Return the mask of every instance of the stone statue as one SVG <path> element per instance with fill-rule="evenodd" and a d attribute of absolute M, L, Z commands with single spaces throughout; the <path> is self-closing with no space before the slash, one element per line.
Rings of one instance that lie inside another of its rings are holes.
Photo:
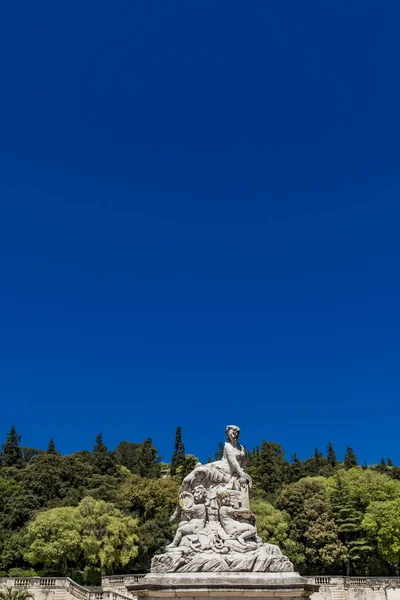
<path fill-rule="evenodd" d="M 293 566 L 276 545 L 263 543 L 257 534 L 254 515 L 250 512 L 249 493 L 252 483 L 250 476 L 246 473 L 245 456 L 245 449 L 239 442 L 240 427 L 228 425 L 226 429 L 227 440 L 224 446 L 223 455 L 221 460 L 198 466 L 183 480 L 176 509 L 170 520 L 178 520 L 179 524 L 174 539 L 167 547 L 165 553 L 152 557 L 151 571 L 155 573 L 188 572 L 293 572 Z"/>
<path fill-rule="evenodd" d="M 187 490 L 200 483 L 206 484 L 210 488 L 218 489 L 222 486 L 227 489 L 234 490 L 240 493 L 240 502 L 242 506 L 249 508 L 249 501 L 248 494 L 252 484 L 251 477 L 245 472 L 245 449 L 239 442 L 240 427 L 232 425 L 227 425 L 226 430 L 227 440 L 224 446 L 223 455 L 222 459 L 196 468 L 184 479 L 182 488 Z"/>

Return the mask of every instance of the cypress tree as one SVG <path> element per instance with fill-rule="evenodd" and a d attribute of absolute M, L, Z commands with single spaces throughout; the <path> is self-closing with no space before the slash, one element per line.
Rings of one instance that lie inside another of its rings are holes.
<path fill-rule="evenodd" d="M 296 482 L 301 479 L 304 475 L 304 472 L 302 463 L 298 458 L 296 453 L 294 453 L 291 458 L 292 458 L 292 462 L 289 469 L 289 476 L 290 482 Z"/>
<path fill-rule="evenodd" d="M 346 470 L 357 466 L 358 464 L 356 456 L 354 450 L 349 446 L 347 446 L 346 451 L 344 458 L 344 465 L 346 469 Z"/>
<path fill-rule="evenodd" d="M 157 461 L 158 459 L 157 454 L 157 450 L 154 446 L 151 438 L 148 438 L 140 445 L 138 461 L 139 473 L 140 477 L 153 478 L 157 478 L 161 476 L 161 469 L 160 465 Z"/>
<path fill-rule="evenodd" d="M 115 460 L 110 454 L 104 442 L 102 437 L 102 433 L 96 434 L 96 440 L 95 444 L 93 448 L 92 457 L 92 463 L 95 468 L 99 474 L 103 475 L 108 474 L 114 474 L 116 465 Z"/>
<path fill-rule="evenodd" d="M 363 512 L 357 505 L 356 501 L 352 499 L 350 492 L 345 483 L 339 470 L 335 475 L 336 485 L 332 493 L 331 500 L 334 516 L 340 538 L 346 547 L 347 552 L 346 567 L 346 575 L 349 577 L 352 567 L 357 573 L 360 569 L 361 564 L 365 562 L 373 549 L 364 535 L 361 525 L 363 517 Z"/>
<path fill-rule="evenodd" d="M 259 453 L 253 455 L 248 465 L 249 474 L 252 476 L 254 483 L 264 490 L 268 494 L 277 492 L 281 488 L 283 484 L 287 482 L 290 476 L 290 466 L 285 458 L 284 451 L 278 443 L 263 440 Z"/>
<path fill-rule="evenodd" d="M 329 465 L 333 468 L 335 468 L 337 464 L 336 454 L 334 450 L 333 445 L 331 441 L 328 442 L 327 453 L 327 460 Z"/>
<path fill-rule="evenodd" d="M 391 458 L 388 458 L 387 461 L 387 466 L 392 467 L 394 466 L 394 464 Z"/>
<path fill-rule="evenodd" d="M 175 475 L 179 467 L 185 464 L 185 450 L 184 445 L 182 441 L 182 431 L 181 426 L 178 426 L 176 430 L 174 449 L 174 452 L 172 456 L 170 471 L 172 477 Z"/>
<path fill-rule="evenodd" d="M 316 468 L 316 470 L 317 472 L 320 465 L 322 457 L 324 456 L 319 452 L 317 447 L 315 447 L 314 454 L 314 460 Z"/>
<path fill-rule="evenodd" d="M 22 459 L 23 459 L 21 446 L 19 444 L 21 438 L 18 434 L 14 426 L 12 426 L 7 436 L 5 444 L 4 443 L 2 447 L 3 453 L 3 462 L 4 466 L 9 467 L 17 466 L 22 464 Z"/>
<path fill-rule="evenodd" d="M 51 438 L 48 444 L 48 446 L 46 452 L 46 453 L 56 455 L 60 455 L 55 446 L 54 440 L 55 439 Z"/>

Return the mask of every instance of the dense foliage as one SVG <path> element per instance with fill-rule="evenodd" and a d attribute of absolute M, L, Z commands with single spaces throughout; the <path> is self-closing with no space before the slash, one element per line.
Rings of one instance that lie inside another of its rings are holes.
<path fill-rule="evenodd" d="M 110 453 L 99 433 L 92 450 L 61 456 L 51 438 L 46 451 L 23 447 L 17 431 L 12 427 L 2 447 L 0 467 L 0 575 L 67 574 L 84 583 L 97 583 L 100 573 L 141 572 L 148 569 L 152 556 L 163 549 L 174 533 L 169 518 L 173 512 L 181 479 L 196 465 L 197 459 L 185 453 L 181 427 L 176 430 L 174 449 L 170 469 L 163 468 L 150 437 L 140 443 L 123 441 Z M 400 572 L 400 468 L 383 459 L 375 466 L 359 466 L 353 448 L 347 447 L 343 463 L 338 460 L 331 441 L 325 456 L 316 449 L 311 457 L 302 461 L 295 455 L 288 462 L 279 443 L 265 441 L 248 454 L 248 470 L 253 479 L 252 508 L 257 520 L 259 534 L 264 541 L 278 544 L 302 574 L 392 575 Z M 220 441 L 214 457 L 221 458 L 223 445 Z"/>

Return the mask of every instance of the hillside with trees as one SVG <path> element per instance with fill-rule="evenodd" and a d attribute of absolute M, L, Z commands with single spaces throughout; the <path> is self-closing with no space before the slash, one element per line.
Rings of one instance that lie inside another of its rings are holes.
<path fill-rule="evenodd" d="M 101 434 L 97 435 L 91 452 L 83 450 L 62 457 L 51 438 L 46 451 L 24 447 L 16 430 L 12 426 L 2 447 L 0 473 L 0 575 L 68 575 L 81 583 L 96 584 L 102 573 L 142 572 L 148 570 L 152 556 L 163 549 L 173 536 L 174 526 L 168 521 L 175 507 L 180 481 L 195 465 L 198 459 L 185 453 L 181 428 L 177 427 L 171 465 L 162 464 L 151 438 L 139 442 L 121 441 L 112 452 L 106 447 Z M 400 567 L 400 468 L 384 458 L 375 466 L 359 466 L 353 449 L 348 446 L 343 462 L 338 460 L 332 444 L 328 443 L 325 455 L 316 448 L 313 455 L 305 460 L 299 460 L 295 453 L 289 462 L 281 446 L 277 442 L 265 441 L 248 453 L 248 471 L 253 479 L 252 509 L 257 518 L 258 532 L 264 541 L 278 544 L 302 574 L 397 575 Z M 219 442 L 215 455 L 220 458 L 223 446 Z"/>

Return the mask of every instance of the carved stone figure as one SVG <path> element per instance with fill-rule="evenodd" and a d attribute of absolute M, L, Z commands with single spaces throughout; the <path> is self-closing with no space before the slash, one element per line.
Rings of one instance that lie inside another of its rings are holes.
<path fill-rule="evenodd" d="M 205 465 L 198 466 L 183 480 L 176 509 L 170 520 L 180 520 L 174 539 L 167 547 L 165 553 L 152 557 L 151 571 L 157 573 L 182 572 L 228 572 L 235 571 L 250 572 L 293 572 L 293 566 L 276 545 L 266 544 L 258 537 L 254 517 L 250 511 L 249 500 L 249 493 L 252 483 L 250 476 L 246 473 L 245 456 L 245 449 L 239 442 L 240 427 L 229 425 L 226 429 L 227 440 L 224 446 L 222 459 Z"/>
<path fill-rule="evenodd" d="M 178 546 L 184 535 L 196 534 L 205 528 L 206 523 L 207 509 L 206 511 L 205 503 L 207 496 L 207 492 L 203 485 L 199 485 L 193 490 L 193 495 L 187 492 L 181 492 L 180 497 L 179 506 L 181 519 L 175 536 L 173 542 L 166 548 L 170 548 Z M 178 513 L 178 508 L 170 519 L 175 520 Z"/>
<path fill-rule="evenodd" d="M 227 440 L 224 446 L 223 455 L 222 459 L 196 468 L 184 479 L 182 486 L 183 490 L 188 490 L 201 483 L 212 489 L 216 489 L 223 486 L 227 489 L 240 492 L 240 504 L 245 507 L 249 508 L 249 499 L 248 494 L 252 484 L 251 477 L 245 472 L 245 449 L 239 442 L 240 428 L 234 425 L 227 425 L 226 430 Z"/>

